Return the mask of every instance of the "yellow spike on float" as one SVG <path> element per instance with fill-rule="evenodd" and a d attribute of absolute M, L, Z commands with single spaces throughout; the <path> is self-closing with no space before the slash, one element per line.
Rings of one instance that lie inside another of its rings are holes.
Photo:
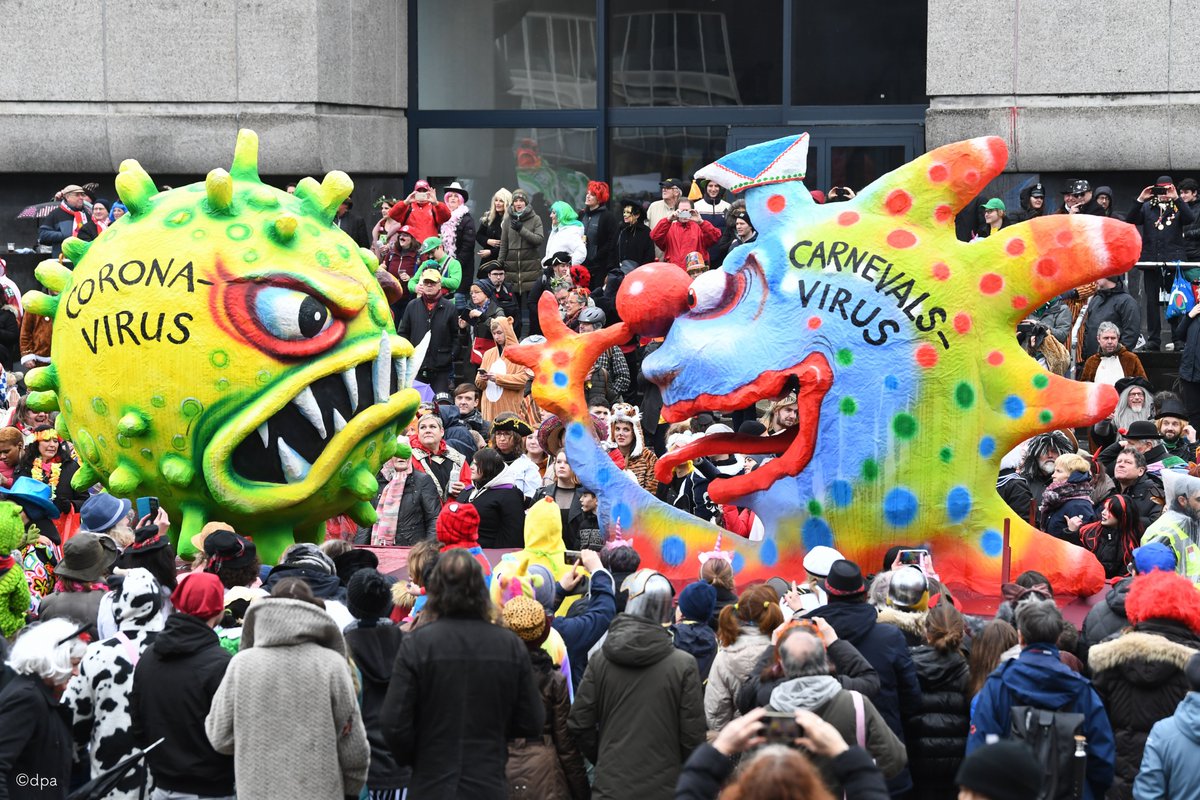
<path fill-rule="evenodd" d="M 141 482 L 140 474 L 126 465 L 122 464 L 110 473 L 107 484 L 108 488 L 116 495 L 129 495 L 136 491 Z"/>
<path fill-rule="evenodd" d="M 115 183 L 119 197 L 126 206 L 129 214 L 135 217 L 145 215 L 152 207 L 151 198 L 158 193 L 158 189 L 148 173 L 134 159 L 128 159 L 122 162 L 119 173 L 116 178 Z"/>
<path fill-rule="evenodd" d="M 59 400 L 56 391 L 31 391 L 27 396 L 27 405 L 29 409 L 36 411 L 43 411 L 47 412 L 59 410 Z"/>
<path fill-rule="evenodd" d="M 118 420 L 117 427 L 119 433 L 129 437 L 139 437 L 144 435 L 149 429 L 149 424 L 145 415 L 135 411 L 130 411 L 124 415 Z"/>
<path fill-rule="evenodd" d="M 54 292 L 62 292 L 70 282 L 72 275 L 72 270 L 64 266 L 56 260 L 46 260 L 37 265 L 34 271 L 35 276 L 39 282 Z M 69 243 L 78 240 L 71 238 L 64 242 L 64 251 Z"/>
<path fill-rule="evenodd" d="M 296 186 L 295 194 L 305 205 L 310 213 L 321 218 L 325 223 L 332 223 L 339 205 L 351 194 L 354 184 L 346 173 L 335 170 L 327 174 L 321 183 L 310 177 L 303 178 Z"/>
<path fill-rule="evenodd" d="M 23 298 L 23 301 L 26 311 L 38 316 L 42 316 L 53 317 L 56 313 L 59 300 L 57 296 L 51 296 L 39 291 L 34 290 L 26 293 Z"/>
<path fill-rule="evenodd" d="M 175 454 L 170 454 L 160 459 L 159 468 L 161 473 L 170 485 L 182 488 L 188 486 L 191 482 L 195 473 L 194 467 L 184 458 Z"/>
<path fill-rule="evenodd" d="M 219 214 L 227 212 L 232 208 L 233 192 L 233 180 L 229 173 L 219 167 L 210 171 L 206 177 L 205 184 L 208 207 L 211 212 Z"/>
<path fill-rule="evenodd" d="M 347 487 L 350 492 L 361 500 L 371 500 L 379 490 L 379 483 L 370 469 L 364 466 L 359 466 L 350 476 L 347 481 Z"/>
<path fill-rule="evenodd" d="M 280 241 L 285 243 L 291 241 L 294 236 L 298 226 L 298 219 L 293 215 L 284 213 L 274 219 L 272 226 L 274 236 Z"/>
<path fill-rule="evenodd" d="M 91 242 L 85 242 L 75 237 L 70 237 L 62 242 L 62 250 L 64 257 L 74 263 L 78 263 L 86 254 L 91 245 Z"/>
<path fill-rule="evenodd" d="M 99 472 L 85 462 L 81 461 L 78 469 L 71 480 L 71 487 L 77 491 L 83 491 L 99 482 L 101 477 Z"/>
<path fill-rule="evenodd" d="M 244 181 L 261 182 L 258 171 L 259 138 L 254 131 L 247 129 L 240 129 L 238 133 L 230 172 L 235 179 Z"/>
<path fill-rule="evenodd" d="M 54 390 L 58 388 L 58 380 L 57 371 L 54 365 L 47 365 L 47 366 L 35 368 L 25 374 L 25 381 L 28 388 L 37 391 L 43 391 Z"/>

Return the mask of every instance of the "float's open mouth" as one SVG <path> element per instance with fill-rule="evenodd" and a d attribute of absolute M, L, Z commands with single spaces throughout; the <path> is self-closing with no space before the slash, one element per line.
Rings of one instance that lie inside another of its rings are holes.
<path fill-rule="evenodd" d="M 663 409 L 663 417 L 669 421 L 680 421 L 703 411 L 733 412 L 764 399 L 775 399 L 795 390 L 798 400 L 798 425 L 793 429 L 767 437 L 759 437 L 743 434 L 716 434 L 704 436 L 695 442 L 666 454 L 656 462 L 656 475 L 661 482 L 669 481 L 673 470 L 680 464 L 699 457 L 734 453 L 752 455 L 769 454 L 777 457 L 750 473 L 733 477 L 714 479 L 708 489 L 710 497 L 718 503 L 728 503 L 753 492 L 764 490 L 781 478 L 798 475 L 808 464 L 814 451 L 820 418 L 820 406 L 833 381 L 832 371 L 823 354 L 813 353 L 793 367 L 764 373 L 752 382 L 724 395 L 703 394 L 693 399 L 673 403 Z"/>

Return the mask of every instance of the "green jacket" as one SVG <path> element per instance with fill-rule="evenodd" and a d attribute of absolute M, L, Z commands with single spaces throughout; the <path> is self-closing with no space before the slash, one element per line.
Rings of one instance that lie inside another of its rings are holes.
<path fill-rule="evenodd" d="M 440 263 L 430 259 L 420 263 L 408 283 L 409 292 L 415 294 L 420 274 L 426 267 L 431 261 L 442 274 L 442 287 L 451 294 L 458 290 L 462 279 L 462 270 L 460 262 L 447 254 Z"/>

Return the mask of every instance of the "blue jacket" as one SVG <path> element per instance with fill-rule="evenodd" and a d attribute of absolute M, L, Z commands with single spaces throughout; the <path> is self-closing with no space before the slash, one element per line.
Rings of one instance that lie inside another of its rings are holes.
<path fill-rule="evenodd" d="M 1200 800 L 1200 693 L 1192 691 L 1181 701 L 1174 715 L 1159 721 L 1152 728 L 1145 748 L 1140 770 L 1134 782 L 1132 792 L 1135 800 L 1149 800 L 1168 797 L 1174 800 Z"/>
<path fill-rule="evenodd" d="M 616 614 L 616 604 L 612 576 L 606 571 L 598 571 L 591 576 L 590 598 L 585 612 L 577 615 L 563 617 L 555 616 L 551 625 L 561 635 L 567 648 L 571 672 L 572 690 L 577 689 L 586 668 L 589 651 L 605 633 Z M 556 605 L 561 603 L 565 596 L 559 586 L 556 590 Z"/>
<path fill-rule="evenodd" d="M 1018 659 L 1003 662 L 989 677 L 976 698 L 966 750 L 967 755 L 987 743 L 989 734 L 1008 739 L 1011 727 L 1011 707 L 1019 705 L 1028 705 L 1047 710 L 1061 710 L 1084 715 L 1083 733 L 1087 741 L 1087 786 L 1083 800 L 1102 800 L 1114 777 L 1115 744 L 1112 729 L 1102 702 L 1088 680 L 1061 663 L 1058 648 L 1040 643 L 1025 647 Z"/>

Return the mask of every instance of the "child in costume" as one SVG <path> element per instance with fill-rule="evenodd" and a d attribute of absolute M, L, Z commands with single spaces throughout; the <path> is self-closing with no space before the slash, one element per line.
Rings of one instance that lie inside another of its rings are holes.
<path fill-rule="evenodd" d="M 25 625 L 26 615 L 31 605 L 30 587 L 26 580 L 22 563 L 12 556 L 24 538 L 25 528 L 21 518 L 21 509 L 16 504 L 5 502 L 0 504 L 0 586 L 0 635 L 10 639 Z"/>

